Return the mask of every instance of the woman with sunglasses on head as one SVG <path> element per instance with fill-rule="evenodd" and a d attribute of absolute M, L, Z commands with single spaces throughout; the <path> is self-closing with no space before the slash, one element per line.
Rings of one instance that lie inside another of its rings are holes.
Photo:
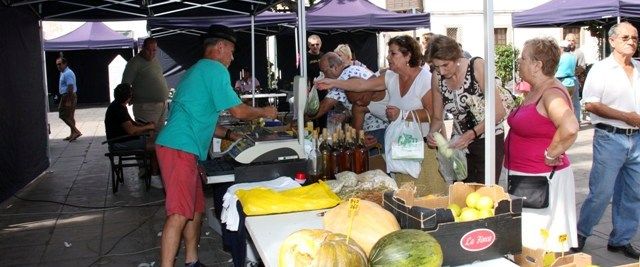
<path fill-rule="evenodd" d="M 548 207 L 536 209 L 524 208 L 522 214 L 522 229 L 529 229 L 522 232 L 522 245 L 529 248 L 558 252 L 564 252 L 578 245 L 577 239 L 574 178 L 568 157 L 564 153 L 575 142 L 579 128 L 577 120 L 573 113 L 571 97 L 564 86 L 555 76 L 556 69 L 560 60 L 561 51 L 555 40 L 548 38 L 535 38 L 525 42 L 518 64 L 519 74 L 522 79 L 531 85 L 530 92 L 525 96 L 521 105 L 510 113 L 507 120 L 510 127 L 509 133 L 506 139 L 505 164 L 509 175 L 513 175 L 509 182 L 517 183 L 517 179 L 527 179 L 522 176 L 545 176 L 548 180 L 549 186 Z M 541 228 L 548 232 L 548 238 L 541 235 Z M 562 235 L 566 235 L 566 242 L 557 241 Z"/>
<path fill-rule="evenodd" d="M 468 59 L 463 56 L 463 51 L 455 40 L 449 37 L 441 35 L 434 35 L 430 40 L 426 58 L 435 70 L 431 83 L 433 94 L 433 109 L 431 133 L 438 131 L 444 127 L 443 115 L 445 111 L 453 115 L 454 120 L 452 138 L 456 140 L 450 146 L 456 149 L 468 149 L 467 160 L 467 177 L 464 182 L 485 183 L 484 167 L 485 163 L 485 140 L 484 117 L 476 118 L 472 109 L 473 98 L 478 102 L 484 103 L 485 90 L 484 85 L 484 60 L 479 57 Z M 498 185 L 504 153 L 504 130 L 501 122 L 505 116 L 505 109 L 500 100 L 496 101 L 495 116 L 497 124 L 495 133 L 496 137 L 495 165 L 496 163 L 495 182 Z M 432 134 L 428 136 L 429 146 L 437 146 Z M 476 113 L 484 113 L 484 106 L 478 106 Z M 495 96 L 499 96 L 498 89 Z"/>
<path fill-rule="evenodd" d="M 320 89 L 340 88 L 349 91 L 359 92 L 388 90 L 389 98 L 389 103 L 386 110 L 386 114 L 389 121 L 393 121 L 400 116 L 401 111 L 414 111 L 420 122 L 423 135 L 429 134 L 430 120 L 430 112 L 432 103 L 431 76 L 429 69 L 421 68 L 422 56 L 418 42 L 412 36 L 404 35 L 391 38 L 388 43 L 388 53 L 387 58 L 389 67 L 385 74 L 368 80 L 356 79 L 343 80 L 323 79 L 316 82 Z M 435 149 L 430 149 L 425 145 L 425 151 L 419 175 L 415 178 L 406 174 L 396 173 L 395 178 L 399 186 L 408 182 L 413 182 L 416 186 L 418 196 L 433 194 L 447 195 L 447 185 L 438 170 Z M 407 120 L 412 120 L 412 116 L 408 116 Z"/>

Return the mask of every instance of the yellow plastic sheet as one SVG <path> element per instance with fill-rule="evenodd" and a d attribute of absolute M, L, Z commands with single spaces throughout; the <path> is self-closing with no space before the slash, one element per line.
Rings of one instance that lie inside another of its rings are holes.
<path fill-rule="evenodd" d="M 268 188 L 263 187 L 259 187 L 247 190 L 240 190 L 236 191 L 236 195 L 242 204 L 245 214 L 250 215 L 260 215 L 313 210 L 327 208 L 335 206 L 340 203 L 340 198 L 335 194 L 331 190 L 325 182 L 314 183 L 314 184 L 293 189 L 278 192 Z"/>

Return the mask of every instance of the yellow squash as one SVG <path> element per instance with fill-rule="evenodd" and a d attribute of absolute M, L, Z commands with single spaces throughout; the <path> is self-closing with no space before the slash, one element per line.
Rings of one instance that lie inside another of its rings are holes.
<path fill-rule="evenodd" d="M 346 236 L 329 232 L 321 229 L 303 229 L 292 234 L 284 241 L 280 248 L 279 257 L 279 267 L 323 267 L 327 266 L 342 267 L 364 267 L 368 266 L 367 257 L 360 247 L 352 240 L 347 243 Z"/>
<path fill-rule="evenodd" d="M 377 204 L 366 200 L 360 200 L 358 209 L 353 220 L 350 238 L 353 238 L 363 249 L 368 256 L 372 248 L 379 239 L 392 232 L 401 229 L 394 215 Z M 346 201 L 326 212 L 323 220 L 324 224 L 324 229 L 336 233 L 348 234 L 350 222 L 349 215 L 349 202 Z"/>

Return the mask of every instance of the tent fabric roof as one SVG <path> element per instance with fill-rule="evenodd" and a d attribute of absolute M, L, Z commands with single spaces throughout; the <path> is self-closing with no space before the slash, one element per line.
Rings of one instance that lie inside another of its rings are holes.
<path fill-rule="evenodd" d="M 282 0 L 230 0 L 226 1 L 196 0 L 185 1 L 177 0 L 61 0 L 1 0 L 0 5 L 17 7 L 22 6 L 27 6 L 43 20 L 70 20 L 93 21 L 120 20 L 142 20 L 157 17 L 204 17 L 234 14 L 239 15 L 256 14 Z"/>
<path fill-rule="evenodd" d="M 307 29 L 310 30 L 359 29 L 390 30 L 405 30 L 414 29 L 420 27 L 430 27 L 430 15 L 425 13 L 408 14 L 392 12 L 377 6 L 366 0 L 324 0 L 309 8 L 306 13 Z"/>
<path fill-rule="evenodd" d="M 44 46 L 45 50 L 58 50 L 56 51 L 73 50 L 100 49 L 109 49 L 130 48 L 134 46 L 134 40 L 114 31 L 103 23 L 99 22 L 87 22 L 75 30 L 63 36 L 45 41 Z"/>
<path fill-rule="evenodd" d="M 512 17 L 512 23 L 514 27 L 559 27 L 573 25 L 584 25 L 589 21 L 599 21 L 602 23 L 613 22 L 617 21 L 617 16 L 629 18 L 640 17 L 640 0 L 591 0 L 587 1 L 583 0 L 553 0 L 546 3 L 528 10 L 514 13 Z"/>
<path fill-rule="evenodd" d="M 242 15 L 229 15 L 225 16 L 219 16 L 203 18 L 158 18 L 149 20 L 147 26 L 152 32 L 155 32 L 161 28 L 168 29 L 192 29 L 204 31 L 212 24 L 221 24 L 234 29 L 247 29 L 251 27 L 251 20 L 250 16 Z M 295 25 L 297 19 L 296 15 L 292 13 L 280 13 L 268 11 L 265 11 L 255 16 L 255 28 L 264 28 L 281 24 Z"/>

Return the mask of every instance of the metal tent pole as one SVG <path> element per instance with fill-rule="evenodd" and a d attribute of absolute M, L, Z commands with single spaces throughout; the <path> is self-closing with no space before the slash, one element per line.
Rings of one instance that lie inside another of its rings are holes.
<path fill-rule="evenodd" d="M 495 88 L 495 50 L 494 37 L 493 4 L 493 0 L 484 0 L 484 13 L 485 35 L 485 40 L 486 44 L 485 49 L 485 80 L 484 84 L 485 106 L 485 184 L 490 185 L 494 184 L 495 179 L 495 133 L 495 105 L 496 101 Z"/>

